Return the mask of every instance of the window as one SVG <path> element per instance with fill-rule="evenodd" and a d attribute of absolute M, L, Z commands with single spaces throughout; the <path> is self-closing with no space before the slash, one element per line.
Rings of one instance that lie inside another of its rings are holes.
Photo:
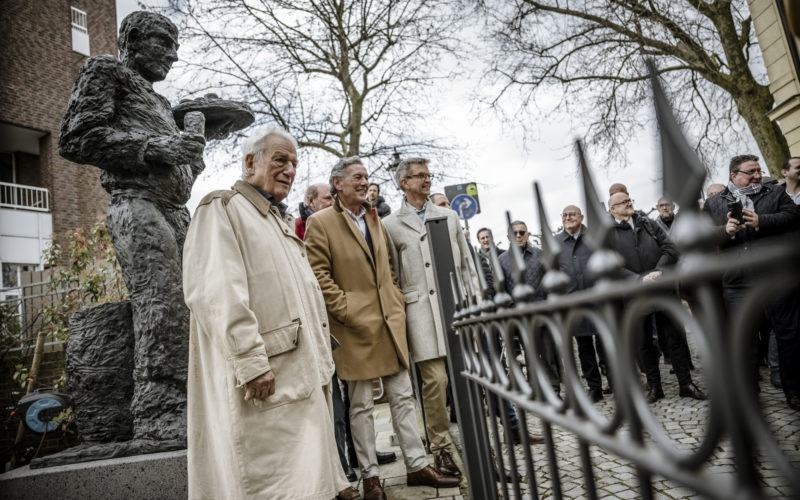
<path fill-rule="evenodd" d="M 87 13 L 74 7 L 71 7 L 72 42 L 72 50 L 86 56 L 90 56 L 90 47 L 88 30 Z"/>

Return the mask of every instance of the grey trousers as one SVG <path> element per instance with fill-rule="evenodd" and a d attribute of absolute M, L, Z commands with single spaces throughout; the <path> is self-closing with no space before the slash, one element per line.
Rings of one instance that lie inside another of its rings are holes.
<path fill-rule="evenodd" d="M 425 451 L 418 430 L 412 388 L 408 372 L 404 370 L 399 373 L 381 378 L 389 405 L 394 430 L 404 457 L 407 472 L 411 473 L 422 469 L 428 465 Z M 350 400 L 350 413 L 351 431 L 362 478 L 377 477 L 379 473 L 376 452 L 373 407 L 372 379 L 368 380 L 348 381 L 348 389 Z"/>

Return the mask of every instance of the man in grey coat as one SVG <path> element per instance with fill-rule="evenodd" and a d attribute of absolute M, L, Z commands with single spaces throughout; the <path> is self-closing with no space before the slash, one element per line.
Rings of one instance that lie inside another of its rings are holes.
<path fill-rule="evenodd" d="M 410 158 L 400 162 L 396 174 L 396 180 L 404 194 L 404 199 L 399 209 L 383 220 L 390 239 L 390 250 L 393 255 L 393 263 L 405 296 L 407 332 L 411 357 L 420 370 L 422 385 L 421 393 L 426 420 L 426 429 L 435 458 L 435 468 L 443 474 L 461 474 L 452 457 L 455 452 L 449 433 L 449 419 L 446 407 L 446 390 L 448 381 L 446 368 L 445 323 L 438 305 L 438 294 L 443 292 L 437 289 L 425 224 L 425 220 L 434 217 L 446 217 L 455 267 L 465 280 L 471 279 L 475 283 L 476 272 L 470 254 L 469 248 L 456 214 L 453 210 L 434 205 L 429 198 L 432 177 L 428 169 L 428 160 L 423 158 Z"/>

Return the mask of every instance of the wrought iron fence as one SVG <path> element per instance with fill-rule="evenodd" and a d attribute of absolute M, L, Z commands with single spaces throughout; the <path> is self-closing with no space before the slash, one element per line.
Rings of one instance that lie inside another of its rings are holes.
<path fill-rule="evenodd" d="M 14 350 L 30 348 L 36 340 L 38 333 L 47 326 L 47 320 L 44 313 L 45 309 L 61 303 L 68 291 L 51 290 L 49 281 L 42 281 L 11 288 L 0 289 L 0 306 L 4 323 L 3 328 L 3 333 L 7 338 L 3 339 L 5 348 Z M 51 335 L 45 341 L 49 344 L 60 344 L 61 340 Z"/>
<path fill-rule="evenodd" d="M 600 202 L 579 143 L 577 149 L 584 186 L 587 227 L 595 250 L 588 264 L 597 285 L 579 292 L 564 295 L 569 279 L 557 267 L 560 242 L 551 234 L 538 184 L 533 187 L 543 235 L 542 256 L 548 270 L 541 282 L 550 295 L 546 301 L 532 302 L 533 289 L 524 282 L 525 263 L 517 246 L 510 247 L 515 287 L 509 295 L 493 241 L 491 259 L 496 295 L 490 301 L 485 276 L 479 264 L 480 290 L 476 290 L 453 271 L 444 221 L 428 220 L 428 233 L 438 281 L 442 290 L 453 289 L 453 296 L 439 294 L 443 312 L 454 320 L 448 335 L 448 360 L 453 377 L 454 394 L 471 496 L 476 499 L 540 497 L 542 487 L 537 481 L 537 470 L 547 472 L 547 495 L 563 498 L 555 427 L 575 437 L 585 498 L 599 498 L 593 450 L 600 449 L 630 463 L 636 475 L 637 498 L 654 498 L 653 480 L 658 477 L 712 499 L 768 497 L 765 485 L 778 480 L 785 495 L 800 498 L 800 471 L 776 440 L 752 387 L 752 372 L 743 368 L 749 364 L 749 336 L 766 305 L 800 281 L 800 253 L 794 243 L 777 238 L 753 249 L 745 262 L 741 256 L 718 255 L 714 249 L 714 229 L 710 220 L 698 211 L 696 200 L 706 173 L 684 140 L 654 76 L 653 86 L 662 142 L 664 166 L 664 193 L 682 207 L 671 233 L 683 256 L 678 264 L 654 282 L 616 280 L 623 261 L 609 246 L 610 218 Z M 680 446 L 654 415 L 645 397 L 636 363 L 643 317 L 658 310 L 692 333 L 701 362 L 709 397 L 703 414 L 705 430 L 694 447 Z M 613 411 L 600 413 L 585 391 L 576 365 L 573 339 L 585 320 L 592 325 L 604 347 L 613 389 Z M 761 270 L 738 311 L 726 313 L 722 298 L 722 277 L 725 272 L 746 265 Z M 544 468 L 538 468 L 526 431 L 521 434 L 523 455 L 501 452 L 514 447 L 505 401 L 517 409 L 523 430 L 535 419 L 544 434 Z M 539 362 L 546 336 L 552 338 L 563 367 L 563 395 L 554 391 L 545 363 Z M 715 474 L 714 457 L 722 443 L 730 450 L 733 474 Z M 692 297 L 690 312 L 681 301 L 677 288 Z"/>

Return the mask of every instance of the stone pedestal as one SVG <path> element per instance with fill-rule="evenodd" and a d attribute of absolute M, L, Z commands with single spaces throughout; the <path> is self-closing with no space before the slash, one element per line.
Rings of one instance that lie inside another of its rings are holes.
<path fill-rule="evenodd" d="M 145 499 L 186 499 L 188 494 L 186 450 L 95 461 L 86 463 L 65 465 L 32 470 L 26 466 L 0 475 L 0 500 L 37 500 L 48 499 L 71 500 Z"/>

